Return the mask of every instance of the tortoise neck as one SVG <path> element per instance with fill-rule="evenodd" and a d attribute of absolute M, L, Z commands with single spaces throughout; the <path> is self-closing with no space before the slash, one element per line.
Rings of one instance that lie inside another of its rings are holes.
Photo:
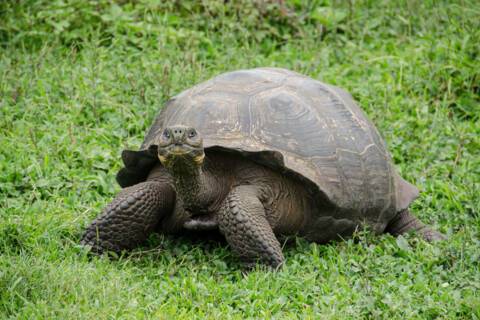
<path fill-rule="evenodd" d="M 193 164 L 178 164 L 172 165 L 171 173 L 174 181 L 177 194 L 183 201 L 183 205 L 187 210 L 198 211 L 205 207 L 206 202 L 208 201 L 207 197 L 209 190 L 208 176 L 203 167 Z"/>

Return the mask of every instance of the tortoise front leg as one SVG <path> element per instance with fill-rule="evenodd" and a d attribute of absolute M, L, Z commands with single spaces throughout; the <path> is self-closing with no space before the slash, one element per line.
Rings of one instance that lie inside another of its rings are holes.
<path fill-rule="evenodd" d="M 174 208 L 175 194 L 173 188 L 167 183 L 155 181 L 148 181 L 123 189 L 115 198 L 104 210 L 101 215 L 96 218 L 87 229 L 84 234 L 81 241 L 82 245 L 90 246 L 94 252 L 99 253 L 107 251 L 119 252 L 123 250 L 130 249 L 145 241 L 149 235 L 164 217 L 170 216 Z"/>
<path fill-rule="evenodd" d="M 257 195 L 257 188 L 253 186 L 240 186 L 233 189 L 228 195 L 223 203 L 219 217 L 219 224 L 220 230 L 225 236 L 228 242 L 233 249 L 247 265 L 260 261 L 274 267 L 280 266 L 284 261 L 284 257 L 282 253 L 280 244 L 275 236 L 271 227 L 267 221 L 264 208 Z"/>

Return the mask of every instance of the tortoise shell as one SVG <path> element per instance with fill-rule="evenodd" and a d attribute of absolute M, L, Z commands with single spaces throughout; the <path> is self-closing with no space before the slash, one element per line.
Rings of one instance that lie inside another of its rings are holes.
<path fill-rule="evenodd" d="M 158 161 L 156 155 L 156 138 L 166 126 L 180 124 L 194 127 L 203 135 L 206 154 L 220 150 L 238 153 L 260 163 L 285 172 L 293 173 L 313 186 L 318 194 L 334 204 L 340 215 L 356 220 L 365 220 L 377 232 L 382 232 L 390 219 L 399 211 L 406 208 L 418 196 L 418 189 L 404 180 L 397 174 L 386 146 L 378 131 L 348 93 L 337 87 L 320 82 L 288 70 L 276 68 L 259 68 L 225 73 L 182 92 L 170 100 L 157 116 L 139 151 L 124 151 L 122 155 L 125 166 L 116 177 L 121 186 L 125 187 L 145 180 L 149 171 Z"/>

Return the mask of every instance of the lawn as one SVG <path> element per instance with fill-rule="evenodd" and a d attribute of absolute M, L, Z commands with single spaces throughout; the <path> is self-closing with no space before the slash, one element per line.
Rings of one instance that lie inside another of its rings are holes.
<path fill-rule="evenodd" d="M 229 319 L 260 318 L 291 319 L 480 319 L 480 8 L 477 1 L 284 1 L 221 1 L 95 0 L 13 0 L 0 2 L 0 319 L 201 319 L 208 318 Z M 350 240 L 317 246 L 298 238 L 285 246 L 286 265 L 276 272 L 259 267 L 246 274 L 225 243 L 209 240 L 153 236 L 145 246 L 115 259 L 91 257 L 77 244 L 84 229 L 120 189 L 114 178 L 121 165 L 120 150 L 138 148 L 152 120 L 168 98 L 193 85 L 223 72 L 260 66 L 284 67 L 344 88 L 352 94 L 380 130 L 403 177 L 421 188 L 421 196 L 411 206 L 416 215 L 448 236 L 448 242 L 429 244 L 412 235 L 397 238 L 360 233 Z"/>

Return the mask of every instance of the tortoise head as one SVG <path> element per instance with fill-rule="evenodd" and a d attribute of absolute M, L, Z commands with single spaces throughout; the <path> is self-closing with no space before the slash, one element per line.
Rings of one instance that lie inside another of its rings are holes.
<path fill-rule="evenodd" d="M 195 129 L 196 128 L 180 125 L 173 125 L 175 126 L 166 127 L 158 138 L 158 157 L 164 167 L 169 168 L 177 164 L 181 166 L 201 166 L 205 156 L 202 137 Z"/>

